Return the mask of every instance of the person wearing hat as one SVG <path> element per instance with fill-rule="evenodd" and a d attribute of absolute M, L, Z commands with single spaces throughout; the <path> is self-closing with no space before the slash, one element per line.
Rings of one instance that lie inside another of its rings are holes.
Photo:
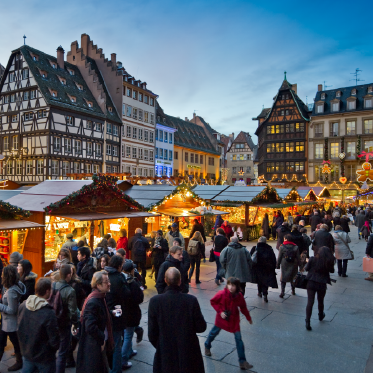
<path fill-rule="evenodd" d="M 126 261 L 123 266 L 123 271 L 126 279 L 128 290 L 129 288 L 131 294 L 127 297 L 123 311 L 126 327 L 124 331 L 122 350 L 122 370 L 128 370 L 132 365 L 129 359 L 137 354 L 137 351 L 132 349 L 132 340 L 136 329 L 139 325 L 141 320 L 141 310 L 139 306 L 144 301 L 144 295 L 139 284 L 134 277 L 135 269 L 134 263 L 131 261 Z"/>
<path fill-rule="evenodd" d="M 17 267 L 19 262 L 22 260 L 23 260 L 23 255 L 16 251 L 11 254 L 9 260 L 9 264 L 15 267 Z"/>
<path fill-rule="evenodd" d="M 163 234 L 162 230 L 157 230 L 155 238 L 153 247 L 151 247 L 151 262 L 152 266 L 154 266 L 155 281 L 157 280 L 159 268 L 164 261 L 169 249 L 169 246 L 167 241 L 164 237 L 163 239 Z"/>
<path fill-rule="evenodd" d="M 77 241 L 76 243 L 73 239 L 73 235 L 72 233 L 68 233 L 66 236 L 67 240 L 66 241 L 62 246 L 61 249 L 69 249 L 71 254 L 73 250 L 73 247 L 77 246 Z"/>
<path fill-rule="evenodd" d="M 181 241 L 181 245 L 180 245 L 185 251 L 185 241 L 182 235 L 179 231 L 178 225 L 177 223 L 173 223 L 171 226 L 171 231 L 169 232 L 167 232 L 166 237 L 165 237 L 168 242 L 168 246 L 171 247 L 173 246 L 173 242 L 175 238 L 179 238 Z"/>

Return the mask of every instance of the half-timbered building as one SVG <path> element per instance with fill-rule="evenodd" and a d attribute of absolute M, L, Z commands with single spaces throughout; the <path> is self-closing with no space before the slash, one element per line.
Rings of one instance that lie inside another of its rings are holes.
<path fill-rule="evenodd" d="M 113 103 L 100 71 L 94 61 L 86 61 L 91 80 L 86 79 L 77 65 L 64 61 L 64 51 L 62 47 L 57 48 L 57 57 L 55 57 L 25 45 L 12 52 L 0 83 L 0 152 L 4 157 L 0 171 L 2 177 L 24 184 L 38 183 L 47 179 L 66 179 L 70 173 L 92 173 L 111 171 L 118 172 L 120 163 L 120 137 L 122 122 Z"/>
<path fill-rule="evenodd" d="M 297 85 L 288 83 L 286 76 L 278 92 L 274 98 L 273 106 L 268 109 L 263 109 L 259 116 L 252 120 L 258 120 L 258 127 L 255 133 L 258 137 L 258 151 L 257 155 L 258 165 L 258 175 L 260 180 L 263 176 L 265 180 L 306 180 L 305 174 L 307 173 L 307 136 L 309 117 L 309 112 L 307 107 L 297 95 Z"/>

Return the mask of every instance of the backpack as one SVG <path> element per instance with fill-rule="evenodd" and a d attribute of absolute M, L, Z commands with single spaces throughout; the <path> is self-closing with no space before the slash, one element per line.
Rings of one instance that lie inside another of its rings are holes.
<path fill-rule="evenodd" d="M 146 257 L 146 250 L 144 246 L 144 244 L 141 238 L 140 238 L 136 240 L 133 246 L 134 255 L 137 256 L 142 256 Z"/>
<path fill-rule="evenodd" d="M 295 251 L 291 249 L 287 249 L 284 256 L 285 260 L 289 263 L 293 263 L 295 260 L 296 253 Z"/>
<path fill-rule="evenodd" d="M 63 285 L 58 291 L 55 287 L 55 283 L 52 288 L 52 292 L 48 300 L 47 299 L 48 304 L 52 307 L 56 315 L 58 321 L 60 321 L 64 316 L 64 310 L 62 298 L 61 294 L 61 290 L 71 285 L 67 284 Z"/>
<path fill-rule="evenodd" d="M 187 251 L 188 254 L 194 256 L 194 255 L 198 255 L 199 253 L 198 247 L 199 241 L 196 241 L 191 239 L 189 242 L 188 246 Z"/>

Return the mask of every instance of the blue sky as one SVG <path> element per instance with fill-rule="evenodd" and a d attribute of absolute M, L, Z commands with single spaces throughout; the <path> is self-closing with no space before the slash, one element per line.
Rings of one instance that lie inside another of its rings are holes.
<path fill-rule="evenodd" d="M 2 2 L 1 11 L 0 63 L 6 65 L 11 51 L 23 44 L 22 36 L 26 33 L 28 45 L 53 55 L 60 44 L 68 51 L 73 40 L 80 40 L 81 33 L 87 33 L 109 58 L 113 51 L 130 74 L 148 83 L 148 88 L 159 95 L 159 102 L 167 114 L 191 118 L 194 110 L 217 130 L 226 134 L 243 130 L 253 134 L 258 124 L 251 119 L 259 114 L 263 106 L 269 107 L 282 82 L 285 69 L 289 82 L 298 84 L 298 93 L 303 101 L 313 102 L 318 85 L 324 82 L 333 88 L 354 85 L 351 73 L 357 68 L 363 70 L 361 74 L 362 84 L 373 82 L 373 40 L 371 36 L 371 18 L 373 2 L 329 1 L 300 2 L 296 1 L 214 1 L 206 0 L 194 1 L 148 0 L 120 1 L 74 1 L 66 0 L 62 2 L 18 0 L 16 6 L 11 2 Z"/>

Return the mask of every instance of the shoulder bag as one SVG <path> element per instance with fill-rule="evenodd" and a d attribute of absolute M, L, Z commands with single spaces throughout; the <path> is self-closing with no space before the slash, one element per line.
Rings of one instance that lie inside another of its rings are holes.
<path fill-rule="evenodd" d="M 354 260 L 354 253 L 350 248 L 349 244 L 337 233 L 337 234 L 339 237 L 343 242 L 349 249 L 351 255 L 351 259 L 348 260 Z"/>

